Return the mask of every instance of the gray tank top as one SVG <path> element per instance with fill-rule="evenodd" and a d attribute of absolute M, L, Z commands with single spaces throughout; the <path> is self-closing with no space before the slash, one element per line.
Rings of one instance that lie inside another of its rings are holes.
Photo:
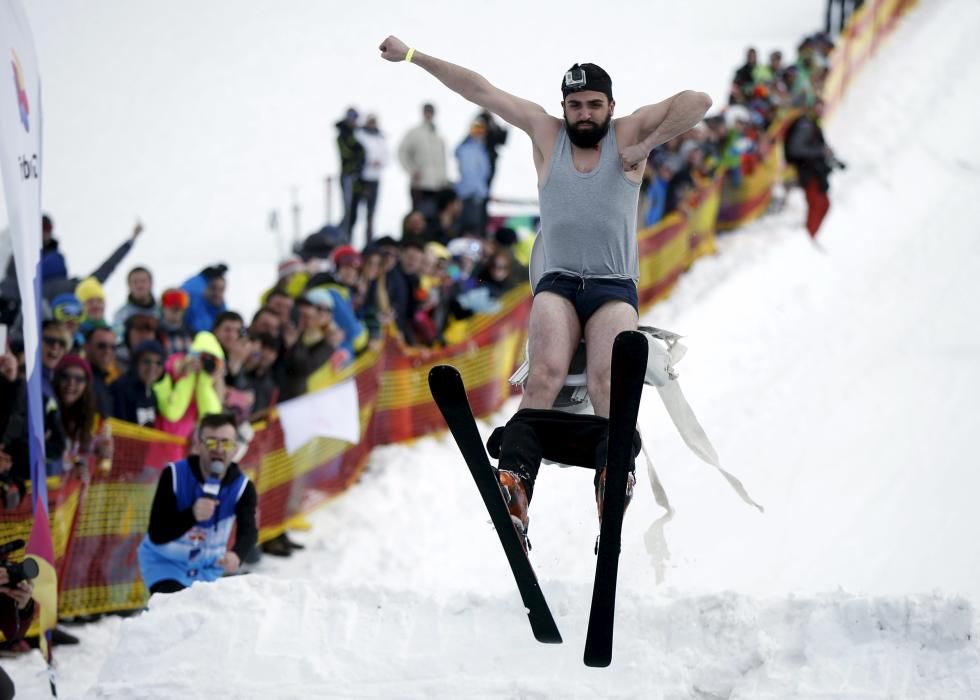
<path fill-rule="evenodd" d="M 561 126 L 552 155 L 548 173 L 539 193 L 541 217 L 541 241 L 544 258 L 544 273 L 565 272 L 584 278 L 606 278 L 631 279 L 637 284 L 639 276 L 636 225 L 638 200 L 640 185 L 627 178 L 620 162 L 614 124 L 600 143 L 600 160 L 592 171 L 583 173 L 576 170 L 572 161 L 571 146 L 564 124 Z"/>

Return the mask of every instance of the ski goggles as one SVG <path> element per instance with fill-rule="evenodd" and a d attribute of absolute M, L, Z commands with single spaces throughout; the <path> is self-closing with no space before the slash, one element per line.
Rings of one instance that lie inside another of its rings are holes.
<path fill-rule="evenodd" d="M 52 314 L 55 319 L 59 321 L 80 321 L 83 315 L 83 311 L 80 304 L 75 304 L 67 303 L 55 307 Z"/>

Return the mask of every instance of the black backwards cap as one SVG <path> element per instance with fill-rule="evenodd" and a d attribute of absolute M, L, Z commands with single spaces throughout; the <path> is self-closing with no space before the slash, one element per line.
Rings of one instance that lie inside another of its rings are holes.
<path fill-rule="evenodd" d="M 588 63 L 576 63 L 564 75 L 561 88 L 563 97 L 576 92 L 585 91 L 596 91 L 604 93 L 610 101 L 613 101 L 611 79 L 607 72 L 596 64 Z"/>

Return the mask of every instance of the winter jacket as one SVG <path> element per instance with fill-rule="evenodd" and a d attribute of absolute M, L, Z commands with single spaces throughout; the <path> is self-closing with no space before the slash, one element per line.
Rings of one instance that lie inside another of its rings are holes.
<path fill-rule="evenodd" d="M 361 128 L 354 133 L 364 150 L 364 165 L 361 171 L 361 180 L 371 182 L 376 182 L 380 180 L 382 172 L 388 161 L 389 156 L 387 142 L 383 134 L 377 129 L 370 130 L 366 128 Z"/>
<path fill-rule="evenodd" d="M 211 354 L 223 360 L 224 354 L 220 344 L 215 336 L 209 332 L 201 332 L 196 335 L 189 354 L 171 354 L 166 363 L 164 376 L 153 387 L 157 402 L 156 428 L 180 437 L 190 437 L 200 417 L 222 412 L 222 403 L 214 385 L 214 380 L 203 370 L 190 374 L 183 373 L 183 367 L 189 355 Z M 175 444 L 170 452 L 178 457 L 183 455 L 183 447 Z"/>
<path fill-rule="evenodd" d="M 455 149 L 455 154 L 458 164 L 460 179 L 456 186 L 457 196 L 461 199 L 475 198 L 482 200 L 487 198 L 489 193 L 488 183 L 490 175 L 490 161 L 484 142 L 469 136 Z"/>
<path fill-rule="evenodd" d="M 112 417 L 146 427 L 153 427 L 156 422 L 156 396 L 151 387 L 147 386 L 139 379 L 135 365 L 110 385 L 110 392 L 113 402 Z"/>
<path fill-rule="evenodd" d="M 118 310 L 113 317 L 113 326 L 118 336 L 122 337 L 124 324 L 130 316 L 139 313 L 151 315 L 155 318 L 159 319 L 161 315 L 160 309 L 152 295 L 149 304 L 140 303 L 134 300 L 130 294 L 125 305 Z"/>
<path fill-rule="evenodd" d="M 786 160 L 796 168 L 800 185 L 805 188 L 810 181 L 816 180 L 823 192 L 829 191 L 828 177 L 831 169 L 827 162 L 825 141 L 822 130 L 817 122 L 810 116 L 801 116 L 788 126 L 785 138 L 784 147 Z"/>
<path fill-rule="evenodd" d="M 217 316 L 228 309 L 226 304 L 214 305 L 207 301 L 203 294 L 208 284 L 201 273 L 187 280 L 180 286 L 189 294 L 189 306 L 185 313 L 184 323 L 192 333 L 198 333 L 202 331 L 210 331 Z"/>
<path fill-rule="evenodd" d="M 398 152 L 400 162 L 411 178 L 418 172 L 418 179 L 412 179 L 411 184 L 413 188 L 429 191 L 439 190 L 447 186 L 446 153 L 445 143 L 432 123 L 424 122 L 408 132 L 401 143 Z"/>

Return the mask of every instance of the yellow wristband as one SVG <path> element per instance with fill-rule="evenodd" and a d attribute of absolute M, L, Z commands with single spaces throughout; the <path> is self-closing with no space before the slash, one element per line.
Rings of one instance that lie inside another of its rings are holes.
<path fill-rule="evenodd" d="M 407 52 L 405 57 L 405 61 L 409 63 L 411 63 L 415 53 L 415 49 L 414 48 L 410 48 Z"/>

